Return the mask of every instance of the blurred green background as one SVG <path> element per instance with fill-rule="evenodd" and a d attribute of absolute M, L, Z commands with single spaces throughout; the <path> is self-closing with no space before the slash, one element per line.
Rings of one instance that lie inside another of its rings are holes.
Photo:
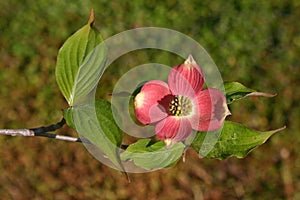
<path fill-rule="evenodd" d="M 188 150 L 186 163 L 179 162 L 175 167 L 146 174 L 131 174 L 131 183 L 120 173 L 103 165 L 91 156 L 82 144 L 60 141 L 44 138 L 32 138 L 0 136 L 0 199 L 274 199 L 300 199 L 300 159 L 298 155 L 300 142 L 300 122 L 299 92 L 300 74 L 300 0 L 250 1 L 221 1 L 197 0 L 177 1 L 173 0 L 159 1 L 85 1 L 11 0 L 0 2 L 0 112 L 0 128 L 30 128 L 58 122 L 62 116 L 61 109 L 67 105 L 59 91 L 55 78 L 55 66 L 58 49 L 69 36 L 86 23 L 91 9 L 95 9 L 96 25 L 105 39 L 124 30 L 138 27 L 153 26 L 168 28 L 181 32 L 193 38 L 205 47 L 217 64 L 224 80 L 241 82 L 247 86 L 261 91 L 278 93 L 275 98 L 249 98 L 233 103 L 230 108 L 233 115 L 228 119 L 258 130 L 266 130 L 275 129 L 287 124 L 287 129 L 275 135 L 263 145 L 252 152 L 244 159 L 229 158 L 223 161 L 204 159 L 199 159 L 197 153 Z M 120 57 L 105 73 L 101 83 L 103 88 L 98 93 L 105 99 L 119 77 L 131 67 L 144 62 L 154 62 L 163 63 L 171 66 L 179 64 L 174 55 L 157 51 L 140 51 Z M 76 136 L 74 131 L 65 127 L 57 134 Z"/>

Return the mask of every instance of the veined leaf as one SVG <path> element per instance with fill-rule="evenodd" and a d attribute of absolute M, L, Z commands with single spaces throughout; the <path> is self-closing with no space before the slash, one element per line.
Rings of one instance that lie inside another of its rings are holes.
<path fill-rule="evenodd" d="M 106 58 L 106 54 L 104 45 L 102 45 L 102 38 L 100 34 L 97 29 L 93 27 L 94 19 L 94 14 L 92 10 L 88 23 L 68 38 L 59 51 L 57 59 L 56 72 L 56 79 L 60 89 L 63 95 L 67 101 L 70 106 L 76 105 L 85 100 L 86 96 L 93 90 L 96 85 L 101 74 L 104 70 L 104 66 Z"/>
<path fill-rule="evenodd" d="M 252 89 L 246 87 L 240 83 L 236 82 L 225 82 L 224 85 L 225 90 L 226 94 L 227 104 L 229 104 L 236 100 L 249 96 L 258 96 L 269 97 L 273 97 L 277 95 L 275 94 L 261 92 L 258 92 Z"/>
<path fill-rule="evenodd" d="M 73 128 L 83 137 L 88 140 L 94 145 L 98 148 L 107 156 L 117 169 L 124 170 L 120 160 L 119 153 L 120 148 L 122 139 L 122 133 L 118 126 L 114 120 L 112 112 L 112 108 L 110 103 L 102 99 L 97 100 L 92 104 L 84 104 L 75 106 L 64 110 L 64 117 L 66 120 L 67 125 Z"/>
<path fill-rule="evenodd" d="M 235 156 L 238 158 L 242 158 L 246 156 L 249 152 L 258 146 L 266 142 L 268 138 L 272 136 L 275 133 L 284 129 L 285 127 L 278 129 L 270 131 L 264 132 L 259 132 L 246 127 L 240 124 L 235 123 L 227 121 L 225 121 L 221 134 L 219 136 L 218 132 L 198 132 L 195 137 L 191 146 L 194 149 L 198 152 L 201 157 L 212 158 L 224 159 L 231 156 Z M 212 145 L 209 140 L 204 143 L 204 140 L 207 134 L 211 134 L 210 137 L 218 137 L 216 142 Z M 207 152 L 208 147 L 210 151 Z"/>
<path fill-rule="evenodd" d="M 184 144 L 180 142 L 175 144 L 170 148 L 166 149 L 163 140 L 155 143 L 151 143 L 151 139 L 140 139 L 135 143 L 131 144 L 126 150 L 125 152 L 121 153 L 121 159 L 125 161 L 131 160 L 138 166 L 143 168 L 147 170 L 159 169 L 169 167 L 176 163 L 181 157 L 184 150 L 185 146 Z"/>

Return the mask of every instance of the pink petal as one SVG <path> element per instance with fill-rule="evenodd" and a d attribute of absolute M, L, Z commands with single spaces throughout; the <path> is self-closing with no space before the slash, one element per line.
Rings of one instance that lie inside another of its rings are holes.
<path fill-rule="evenodd" d="M 226 103 L 226 99 L 224 95 L 221 91 L 218 90 L 213 88 L 209 88 L 200 92 L 194 100 L 195 108 L 195 113 L 191 118 L 191 120 L 192 128 L 199 131 L 211 131 L 216 130 L 221 128 L 226 117 L 226 116 L 231 114 L 228 108 Z"/>
<path fill-rule="evenodd" d="M 168 84 L 173 95 L 181 95 L 191 97 L 195 97 L 198 92 L 200 92 L 203 86 L 204 82 L 203 73 L 201 69 L 194 60 L 192 56 L 190 55 L 184 63 L 178 66 L 175 66 L 171 71 L 168 78 Z"/>
<path fill-rule="evenodd" d="M 174 142 L 178 142 L 182 141 L 188 137 L 191 134 L 192 130 L 191 123 L 190 123 L 188 118 L 184 118 L 178 117 L 168 116 L 168 117 L 158 122 L 155 127 L 155 131 L 158 138 L 165 141 L 170 139 Z"/>
<path fill-rule="evenodd" d="M 161 101 L 167 97 L 165 96 L 170 96 L 170 92 L 168 86 L 165 82 L 158 80 L 154 80 L 146 83 L 142 88 L 140 93 L 136 96 L 134 101 L 135 109 L 135 114 L 138 120 L 144 125 L 156 122 L 168 116 L 165 108 L 162 104 L 161 106 Z"/>

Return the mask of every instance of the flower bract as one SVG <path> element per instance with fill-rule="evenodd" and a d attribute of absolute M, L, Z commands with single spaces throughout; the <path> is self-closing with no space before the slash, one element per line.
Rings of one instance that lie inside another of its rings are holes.
<path fill-rule="evenodd" d="M 213 131 L 221 128 L 227 115 L 230 115 L 224 94 L 220 90 L 213 88 L 209 88 L 202 90 L 204 85 L 204 77 L 202 69 L 197 64 L 191 55 L 190 55 L 183 64 L 173 67 L 168 76 L 168 84 L 160 80 L 153 80 L 144 84 L 140 92 L 135 98 L 135 114 L 137 118 L 142 124 L 146 125 L 150 124 L 155 126 L 155 132 L 158 138 L 164 141 L 168 145 L 185 140 L 192 132 L 193 129 L 199 131 Z"/>

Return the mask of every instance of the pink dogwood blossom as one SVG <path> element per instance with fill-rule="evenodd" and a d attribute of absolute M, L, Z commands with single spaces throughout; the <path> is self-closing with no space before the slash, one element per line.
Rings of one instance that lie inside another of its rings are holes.
<path fill-rule="evenodd" d="M 135 98 L 135 114 L 137 118 L 142 124 L 146 125 L 150 124 L 155 126 L 155 133 L 159 139 L 165 141 L 167 146 L 185 140 L 191 133 L 193 129 L 199 131 L 213 131 L 221 128 L 227 115 L 231 115 L 226 103 L 226 98 L 222 92 L 213 88 L 202 90 L 204 83 L 204 77 L 201 69 L 190 55 L 183 64 L 173 67 L 168 77 L 168 83 L 158 80 L 152 80 L 143 85 L 140 92 Z"/>

